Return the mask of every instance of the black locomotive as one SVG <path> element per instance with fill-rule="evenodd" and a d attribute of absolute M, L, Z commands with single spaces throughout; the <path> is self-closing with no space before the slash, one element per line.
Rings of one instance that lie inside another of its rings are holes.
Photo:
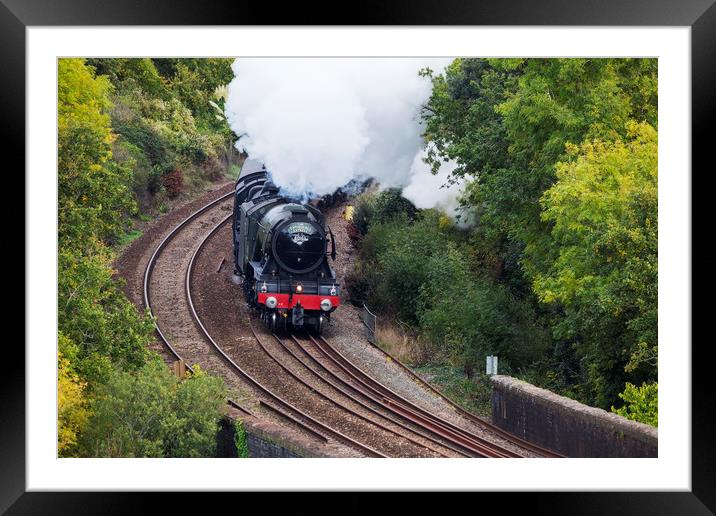
<path fill-rule="evenodd" d="M 245 160 L 235 187 L 233 221 L 233 235 L 235 271 L 242 279 L 243 290 L 248 304 L 259 311 L 262 319 L 272 330 L 290 327 L 295 329 L 305 327 L 320 335 L 331 315 L 340 303 L 339 289 L 334 272 L 327 260 L 327 256 L 336 257 L 335 241 L 321 211 L 313 206 L 294 201 L 279 194 L 279 190 L 268 178 L 265 166 L 256 160 Z M 328 252 L 329 235 L 332 248 Z"/>

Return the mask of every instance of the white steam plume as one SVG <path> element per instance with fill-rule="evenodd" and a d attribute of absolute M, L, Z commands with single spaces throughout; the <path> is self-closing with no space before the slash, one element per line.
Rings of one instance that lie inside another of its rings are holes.
<path fill-rule="evenodd" d="M 429 67 L 438 74 L 452 61 L 447 58 L 239 58 L 233 64 L 235 79 L 229 84 L 226 112 L 231 127 L 240 138 L 237 147 L 244 150 L 253 158 L 264 162 L 274 181 L 285 194 L 304 199 L 333 192 L 354 179 L 375 178 L 383 187 L 412 185 L 411 190 L 425 208 L 430 204 L 427 198 L 417 194 L 420 190 L 416 173 L 426 180 L 438 181 L 423 175 L 424 169 L 416 162 L 422 154 L 422 128 L 419 116 L 420 107 L 432 93 L 430 80 L 417 74 L 421 68 Z"/>
<path fill-rule="evenodd" d="M 456 168 L 457 164 L 452 161 L 442 162 L 436 174 L 432 174 L 430 166 L 424 162 L 426 151 L 420 151 L 415 156 L 410 169 L 410 179 L 408 184 L 403 188 L 402 195 L 409 200 L 418 208 L 440 208 L 453 218 L 461 214 L 461 222 L 466 225 L 465 214 L 460 213 L 458 200 L 463 191 L 464 182 L 461 178 L 455 182 L 449 183 L 450 173 Z"/>

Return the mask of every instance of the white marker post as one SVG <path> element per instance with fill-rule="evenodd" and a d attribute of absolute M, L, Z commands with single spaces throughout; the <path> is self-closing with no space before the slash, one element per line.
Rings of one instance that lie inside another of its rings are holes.
<path fill-rule="evenodd" d="M 498 375 L 498 356 L 487 356 L 486 361 L 486 375 Z"/>

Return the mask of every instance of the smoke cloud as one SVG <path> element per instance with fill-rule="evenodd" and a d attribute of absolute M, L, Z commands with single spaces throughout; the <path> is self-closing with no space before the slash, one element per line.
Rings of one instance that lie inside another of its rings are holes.
<path fill-rule="evenodd" d="M 422 161 L 424 143 L 421 136 L 420 108 L 432 92 L 430 80 L 417 74 L 420 69 L 428 67 L 438 74 L 453 60 L 446 58 L 239 58 L 233 64 L 235 79 L 229 84 L 226 113 L 230 126 L 240 138 L 237 147 L 265 163 L 274 181 L 286 195 L 302 199 L 331 193 L 353 180 L 375 178 L 382 187 L 406 187 L 405 196 L 420 207 L 454 207 L 459 187 L 440 189 L 453 166 L 445 164 L 436 177 Z"/>
<path fill-rule="evenodd" d="M 430 166 L 424 162 L 426 151 L 420 151 L 415 156 L 411 165 L 409 182 L 403 189 L 402 195 L 418 208 L 440 208 L 454 218 L 459 215 L 458 200 L 462 192 L 463 184 L 462 180 L 450 182 L 450 174 L 456 168 L 457 164 L 451 161 L 443 162 L 435 175 L 431 173 Z"/>

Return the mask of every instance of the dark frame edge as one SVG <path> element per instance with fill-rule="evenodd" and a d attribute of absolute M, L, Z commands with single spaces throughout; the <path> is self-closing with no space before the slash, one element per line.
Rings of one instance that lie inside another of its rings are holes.
<path fill-rule="evenodd" d="M 716 450 L 714 446 L 716 403 L 712 394 L 713 388 L 711 381 L 713 360 L 709 356 L 712 350 L 707 344 L 708 338 L 704 327 L 712 315 L 713 302 L 710 298 L 716 286 L 713 272 L 716 268 L 715 256 L 696 235 L 702 235 L 713 216 L 707 196 L 713 192 L 713 157 L 712 153 L 714 116 L 716 112 L 716 3 L 710 6 L 691 26 L 692 92 L 692 187 L 692 343 L 692 492 L 712 512 L 716 513 Z M 693 282 L 693 278 L 702 278 L 706 281 Z M 694 173 L 698 168 L 700 176 Z"/>
<path fill-rule="evenodd" d="M 530 497 L 531 512 L 538 514 L 534 502 L 552 514 L 563 513 L 603 514 L 610 509 L 626 514 L 672 514 L 677 511 L 684 514 L 716 514 L 716 450 L 713 445 L 713 437 L 716 433 L 713 416 L 716 406 L 711 395 L 710 375 L 707 344 L 699 346 L 692 344 L 692 491 L 688 493 L 650 492 L 632 493 L 513 493 L 524 505 Z M 0 514 L 9 508 L 10 513 L 19 514 L 61 512 L 68 510 L 81 513 L 107 509 L 105 493 L 26 493 L 25 396 L 16 397 L 18 392 L 25 393 L 25 354 L 21 349 L 12 369 L 5 369 L 4 387 L 0 396 L 4 424 L 0 428 L 0 454 L 3 466 L 0 488 Z M 696 177 L 693 171 L 698 167 L 702 174 L 698 182 L 701 187 L 708 172 L 706 163 L 712 168 L 710 132 L 716 107 L 716 5 L 712 2 L 692 23 L 692 181 Z M 5 120 L 3 135 L 8 149 L 25 149 L 25 131 L 26 42 L 25 33 L 27 18 L 19 19 L 2 0 L 0 4 L 0 65 L 5 79 L 0 104 Z M 692 280 L 692 326 L 699 315 L 702 322 L 709 315 L 708 293 L 715 291 L 716 283 L 709 271 L 716 270 L 716 259 L 708 259 L 703 243 L 692 238 L 692 278 L 698 273 L 707 280 L 696 285 Z M 142 495 L 109 493 L 115 509 L 140 508 Z M 702 187 L 697 189 L 692 187 L 693 200 L 692 235 L 698 234 L 699 220 L 709 220 L 708 212 L 696 213 L 697 197 L 707 195 L 712 189 Z M 176 504 L 184 506 L 188 497 L 176 496 Z M 478 495 L 483 499 L 496 500 L 497 494 Z M 24 169 L 25 153 L 18 160 Z M 56 16 L 46 11 L 43 16 Z"/>
<path fill-rule="evenodd" d="M 25 492 L 26 486 L 25 409 L 25 348 L 17 345 L 17 341 L 13 338 L 5 341 L 13 343 L 11 353 L 15 354 L 7 363 L 12 363 L 11 367 L 3 368 L 3 387 L 0 391 L 0 406 L 2 410 L 0 429 L 0 462 L 3 466 L 0 483 L 0 514 Z M 3 93 L 0 97 L 0 111 L 3 117 L 1 140 L 7 149 L 20 150 L 14 161 L 17 167 L 12 167 L 16 173 L 22 170 L 21 181 L 16 179 L 15 187 L 25 193 L 25 91 L 26 79 L 25 72 L 26 44 L 24 23 L 0 1 L 0 68 L 3 74 Z M 16 241 L 22 242 L 23 267 L 27 278 L 25 227 L 23 223 L 21 236 L 16 237 Z M 21 297 L 23 309 L 25 309 L 26 291 Z"/>

